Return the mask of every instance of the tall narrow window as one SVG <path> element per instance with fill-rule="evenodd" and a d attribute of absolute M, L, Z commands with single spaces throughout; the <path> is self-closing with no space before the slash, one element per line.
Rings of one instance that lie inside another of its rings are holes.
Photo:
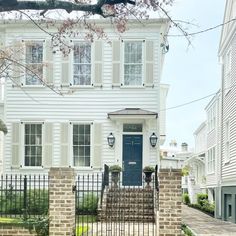
<path fill-rule="evenodd" d="M 142 50 L 143 46 L 143 42 L 141 41 L 125 41 L 124 44 L 124 85 L 129 86 L 140 86 L 142 85 L 143 63 L 143 54 Z"/>
<path fill-rule="evenodd" d="M 209 148 L 207 155 L 208 153 L 207 158 L 208 158 L 207 161 L 208 159 L 207 164 L 207 169 L 209 174 L 216 172 L 215 171 L 215 157 L 216 153 L 215 151 L 215 147 L 214 147 L 210 149 Z"/>
<path fill-rule="evenodd" d="M 225 124 L 225 162 L 228 162 L 230 159 L 230 123 L 228 119 Z"/>
<path fill-rule="evenodd" d="M 25 57 L 26 65 L 26 77 L 25 84 L 28 85 L 38 85 L 42 84 L 43 74 L 43 42 L 41 41 L 34 41 L 32 42 L 26 42 L 25 46 L 26 50 L 26 59 Z"/>
<path fill-rule="evenodd" d="M 25 127 L 25 135 L 24 146 L 25 154 L 24 152 L 25 162 L 25 166 L 41 166 L 42 164 L 42 124 L 25 124 L 24 129 Z"/>
<path fill-rule="evenodd" d="M 226 55 L 225 60 L 225 86 L 224 90 L 225 94 L 231 89 L 231 55 L 232 57 L 231 52 L 231 50 L 229 50 Z"/>
<path fill-rule="evenodd" d="M 89 43 L 85 43 L 81 42 L 80 43 L 76 43 L 74 46 L 74 57 L 73 72 L 74 70 L 73 77 L 73 85 L 91 85 L 91 46 Z"/>
<path fill-rule="evenodd" d="M 91 150 L 91 129 L 90 124 L 74 124 L 73 127 L 73 158 L 74 166 L 87 167 L 91 166 L 90 165 L 90 160 L 91 154 L 90 156 Z"/>

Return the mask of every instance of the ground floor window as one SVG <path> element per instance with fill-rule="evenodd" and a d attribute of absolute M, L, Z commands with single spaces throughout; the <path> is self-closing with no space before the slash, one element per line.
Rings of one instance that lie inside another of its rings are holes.
<path fill-rule="evenodd" d="M 88 167 L 92 164 L 90 164 L 91 160 L 91 128 L 90 124 L 73 124 L 73 164 L 74 166 L 83 167 Z"/>
<path fill-rule="evenodd" d="M 30 123 L 24 125 L 24 162 L 25 166 L 41 166 L 42 164 L 42 124 L 34 124 Z"/>

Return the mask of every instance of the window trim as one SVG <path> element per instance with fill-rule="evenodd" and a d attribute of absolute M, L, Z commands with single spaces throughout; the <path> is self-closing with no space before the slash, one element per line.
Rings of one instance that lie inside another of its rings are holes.
<path fill-rule="evenodd" d="M 93 126 L 93 122 L 85 121 L 72 121 L 68 123 L 70 124 L 69 131 L 69 148 L 70 152 L 69 159 L 69 165 L 73 167 L 74 169 L 79 170 L 93 170 L 93 159 L 94 155 L 93 151 L 94 147 L 93 138 L 93 131 L 94 133 Z M 73 147 L 73 125 L 90 125 L 90 166 L 74 166 L 74 162 Z"/>
<path fill-rule="evenodd" d="M 94 80 L 94 47 L 94 43 L 90 43 L 91 47 L 91 78 L 90 85 L 75 85 L 74 82 L 73 77 L 74 79 L 74 51 L 73 49 L 69 56 L 69 60 L 71 63 L 70 68 L 71 74 L 69 80 L 70 87 L 77 88 L 85 89 L 88 88 L 93 88 Z M 79 40 L 71 40 L 71 42 L 74 49 L 75 44 L 80 43 L 86 43 L 85 41 Z M 88 42 L 87 44 L 89 44 Z"/>
<path fill-rule="evenodd" d="M 24 65 L 27 66 L 26 59 L 26 43 L 29 42 L 42 42 L 43 44 L 43 50 L 42 67 L 43 67 L 42 80 L 44 79 L 46 75 L 46 71 L 45 68 L 44 63 L 46 59 L 46 50 L 45 46 L 46 40 L 41 38 L 42 39 L 36 38 L 32 39 L 24 39 L 22 40 L 23 44 L 23 51 L 24 56 L 23 61 L 24 61 Z M 31 84 L 27 85 L 26 82 L 26 68 L 24 71 L 23 81 L 21 81 L 23 87 L 32 88 L 40 88 L 45 87 L 44 83 L 42 81 L 41 84 L 33 85 Z"/>
<path fill-rule="evenodd" d="M 146 40 L 142 38 L 129 38 L 125 39 L 122 39 L 121 42 L 121 77 L 122 78 L 121 82 L 121 86 L 124 88 L 135 88 L 133 89 L 139 88 L 143 88 L 145 87 L 145 83 L 144 79 L 146 66 L 145 65 L 145 48 Z M 142 77 L 142 81 L 140 85 L 125 85 L 124 71 L 125 53 L 125 42 L 142 42 Z"/>
<path fill-rule="evenodd" d="M 214 174 L 216 171 L 216 157 L 217 153 L 216 155 L 217 150 L 216 149 L 216 145 L 213 146 L 209 148 L 208 147 L 207 154 L 207 174 Z M 211 160 L 209 160 L 209 154 L 211 151 Z M 213 154 L 214 152 L 214 156 Z"/>
<path fill-rule="evenodd" d="M 232 66 L 232 50 L 233 49 L 229 48 L 226 53 L 225 55 L 224 62 L 224 76 L 223 74 L 224 78 L 224 95 L 227 96 L 227 94 L 231 91 L 232 81 L 232 74 L 231 72 L 232 68 L 231 64 Z"/>
<path fill-rule="evenodd" d="M 21 128 L 20 126 L 21 132 L 21 138 L 22 142 L 20 146 L 22 148 L 21 152 L 21 156 L 20 161 L 22 170 L 23 169 L 41 169 L 45 167 L 43 167 L 44 153 L 44 147 L 45 143 L 44 142 L 45 133 L 44 122 L 42 121 L 37 121 L 39 120 L 32 121 L 32 120 L 30 121 L 21 121 Z M 41 165 L 39 166 L 26 166 L 25 163 L 25 124 L 41 124 L 42 126 L 42 154 Z"/>
<path fill-rule="evenodd" d="M 224 127 L 225 131 L 224 148 L 224 164 L 225 164 L 229 163 L 231 158 L 230 155 L 230 128 L 231 124 L 229 116 L 225 121 Z M 227 151 L 226 149 L 227 146 Z"/>

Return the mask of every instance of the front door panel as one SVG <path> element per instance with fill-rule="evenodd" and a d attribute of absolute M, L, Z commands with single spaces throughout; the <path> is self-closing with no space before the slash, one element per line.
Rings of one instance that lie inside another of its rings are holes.
<path fill-rule="evenodd" d="M 126 186 L 141 186 L 142 184 L 142 135 L 123 135 L 123 185 Z"/>

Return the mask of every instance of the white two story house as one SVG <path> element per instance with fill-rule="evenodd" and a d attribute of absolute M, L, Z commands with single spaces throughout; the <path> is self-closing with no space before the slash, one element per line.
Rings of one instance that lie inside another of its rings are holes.
<path fill-rule="evenodd" d="M 160 84 L 164 57 L 162 52 L 163 42 L 163 37 L 168 29 L 168 19 L 152 19 L 141 23 L 134 20 L 129 21 L 127 31 L 119 36 L 108 20 L 96 20 L 97 24 L 103 27 L 109 40 L 99 39 L 91 43 L 84 39 L 84 31 L 79 32 L 82 34 L 67 38 L 72 50 L 67 56 L 56 48 L 52 48 L 50 36 L 39 29 L 32 22 L 26 21 L 12 22 L 0 25 L 2 37 L 5 47 L 13 47 L 16 52 L 14 56 L 18 57 L 25 67 L 19 68 L 18 64 L 13 65 L 6 82 L 5 95 L 5 119 L 8 129 L 8 133 L 5 138 L 3 165 L 3 173 L 47 173 L 50 167 L 72 167 L 79 171 L 90 172 L 97 172 L 103 169 L 104 164 L 110 165 L 117 164 L 123 167 L 122 180 L 123 185 L 140 185 L 142 178 L 142 168 L 147 165 L 154 166 L 159 163 L 159 145 L 163 143 L 165 138 L 165 113 L 163 108 L 167 94 L 168 86 Z M 150 136 L 158 138 L 156 145 L 150 145 Z M 57 29 L 50 29 L 51 34 Z M 112 142 L 108 143 L 108 135 Z M 37 74 L 31 71 L 36 70 Z"/>

